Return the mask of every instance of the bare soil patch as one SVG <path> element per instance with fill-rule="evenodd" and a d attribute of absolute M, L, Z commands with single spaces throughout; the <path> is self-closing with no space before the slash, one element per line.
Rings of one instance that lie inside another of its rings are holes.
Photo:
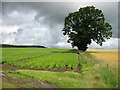
<path fill-rule="evenodd" d="M 17 87 L 17 88 L 58 88 L 56 85 L 53 85 L 53 84 L 44 81 L 36 80 L 36 79 L 34 79 L 33 77 L 25 76 L 26 77 L 26 79 L 22 79 L 18 77 L 11 77 L 6 75 L 5 76 L 2 76 L 2 80 L 5 81 L 15 86 L 15 87 Z M 27 79 L 27 80 L 26 80 Z"/>
<path fill-rule="evenodd" d="M 10 71 L 12 71 L 20 69 L 24 69 L 35 70 L 42 70 L 42 69 L 28 68 L 14 67 L 9 65 L 3 64 L 2 66 L 2 70 L 5 71 L 5 70 L 9 70 L 9 72 L 5 73 L 4 72 L 2 73 L 1 71 L 2 81 L 5 82 L 9 83 L 13 85 L 17 88 L 59 88 L 57 86 L 45 81 L 42 81 L 34 79 L 33 77 L 21 75 L 20 73 L 14 73 Z M 22 79 L 18 77 L 11 77 L 6 74 L 9 73 L 18 74 L 25 77 L 26 77 L 26 79 Z"/>
<path fill-rule="evenodd" d="M 72 71 L 74 71 L 80 73 L 79 69 L 76 68 L 76 69 L 71 68 L 71 69 L 67 67 L 65 68 L 61 68 L 57 69 L 59 68 L 46 69 L 35 68 L 31 68 L 23 67 L 25 68 L 21 67 L 16 67 L 4 64 L 2 64 L 2 70 L 16 70 L 20 69 L 29 70 L 42 70 L 46 71 L 59 72 Z"/>

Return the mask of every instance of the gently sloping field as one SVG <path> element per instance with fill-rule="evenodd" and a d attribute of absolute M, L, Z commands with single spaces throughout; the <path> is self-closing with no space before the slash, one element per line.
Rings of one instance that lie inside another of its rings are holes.
<path fill-rule="evenodd" d="M 102 61 L 97 59 L 93 57 L 90 53 L 94 53 L 96 52 L 88 51 L 80 55 L 80 61 L 82 65 L 82 71 L 84 72 L 80 73 L 74 72 L 74 71 L 77 66 L 78 62 L 78 58 L 77 53 L 76 55 L 77 50 L 71 49 L 67 49 L 43 48 L 2 48 L 3 52 L 2 58 L 3 58 L 2 62 L 3 68 L 2 75 L 4 75 L 3 82 L 4 89 L 5 87 L 24 88 L 40 88 L 44 87 L 47 88 L 51 87 L 70 88 L 117 88 L 118 86 L 118 71 L 117 67 L 111 67 L 110 65 L 109 69 Z M 60 70 L 62 70 L 62 72 L 57 72 Z M 54 71 L 55 68 L 56 70 L 56 72 L 52 72 Z M 108 53 L 107 51 L 103 53 Z M 104 51 L 100 52 L 102 54 L 103 52 Z M 64 68 L 69 68 L 67 69 Z M 70 70 L 68 71 L 65 70 Z"/>
<path fill-rule="evenodd" d="M 118 50 L 108 50 L 100 49 L 102 50 L 92 49 L 87 50 L 89 51 L 91 55 L 95 56 L 97 59 L 102 60 L 107 64 L 114 66 L 118 66 Z"/>
<path fill-rule="evenodd" d="M 71 69 L 75 69 L 77 67 L 78 63 L 78 55 L 76 54 L 76 50 L 72 49 L 59 49 L 43 48 L 45 49 L 41 48 L 3 48 L 3 61 L 1 61 L 5 64 L 17 67 L 27 68 L 44 69 L 60 69 L 58 70 L 65 68 Z M 93 59 L 89 53 L 83 53 L 85 54 L 81 54 L 80 61 L 83 67 L 84 67 L 83 70 L 86 70 L 86 68 L 91 67 L 99 61 L 91 60 Z"/>
<path fill-rule="evenodd" d="M 51 69 L 52 68 L 66 68 L 64 67 L 71 68 L 76 68 L 77 66 L 78 61 L 77 59 L 77 55 L 78 54 L 69 52 L 69 49 L 50 49 L 46 48 L 48 49 L 38 48 L 12 48 L 14 49 L 8 48 L 3 48 L 3 60 L 2 62 L 9 65 L 22 67 L 36 68 L 40 69 L 39 68 L 43 69 L 47 68 Z M 68 53 L 65 52 L 68 51 Z"/>

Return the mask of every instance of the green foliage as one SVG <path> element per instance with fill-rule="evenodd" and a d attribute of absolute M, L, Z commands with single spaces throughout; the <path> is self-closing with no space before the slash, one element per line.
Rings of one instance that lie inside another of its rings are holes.
<path fill-rule="evenodd" d="M 118 70 L 117 72 L 118 69 L 117 68 L 113 68 L 112 66 L 112 68 L 110 67 L 109 69 L 104 67 L 101 67 L 98 72 L 99 74 L 100 72 L 101 78 L 102 78 L 104 83 L 107 85 L 108 85 L 108 87 L 112 88 L 113 87 L 117 87 L 118 83 Z M 104 71 L 102 71 L 103 68 Z"/>
<path fill-rule="evenodd" d="M 87 6 L 87 7 L 80 8 L 79 11 L 78 11 L 72 13 L 68 13 L 70 14 L 65 18 L 65 22 L 63 30 L 63 34 L 66 35 L 68 35 L 69 38 L 68 43 L 71 43 L 73 47 L 77 46 L 79 50 L 85 51 L 87 49 L 87 45 L 90 44 L 91 44 L 91 40 L 95 41 L 95 42 L 101 46 L 102 46 L 102 42 L 104 42 L 107 40 L 105 39 L 110 39 L 111 36 L 112 38 L 112 34 L 111 30 L 112 28 L 110 24 L 109 23 L 105 23 L 105 19 L 103 14 L 101 10 L 94 8 L 96 7 L 91 6 Z"/>
<path fill-rule="evenodd" d="M 45 49 L 41 48 L 3 48 L 3 57 L 2 62 L 4 62 L 4 64 L 8 64 L 14 66 L 24 67 L 33 68 L 44 69 L 48 69 L 57 68 L 55 69 L 62 68 L 66 68 L 67 65 L 67 68 L 76 68 L 77 66 L 78 61 L 77 60 L 77 54 L 75 53 L 71 53 L 71 49 L 55 49 L 43 48 Z"/>
<path fill-rule="evenodd" d="M 77 67 L 78 63 L 76 51 L 78 50 L 72 49 L 55 49 L 43 48 L 45 49 L 39 48 L 3 48 L 3 57 L 2 62 L 4 62 L 4 64 L 12 65 L 13 66 L 26 67 L 30 68 L 45 69 L 50 69 L 54 68 L 56 69 L 65 68 L 72 69 L 70 68 L 75 69 Z M 82 55 L 81 53 L 80 59 L 81 57 L 81 62 L 79 63 L 81 63 L 83 67 L 84 67 L 88 66 L 87 67 L 91 66 L 90 67 L 94 65 L 95 63 L 93 62 L 95 62 L 88 53 L 83 53 Z"/>

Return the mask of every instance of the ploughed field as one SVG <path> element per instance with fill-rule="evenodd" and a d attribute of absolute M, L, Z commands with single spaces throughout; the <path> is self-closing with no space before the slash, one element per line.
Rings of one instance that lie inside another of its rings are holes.
<path fill-rule="evenodd" d="M 117 56 L 114 56 L 118 54 L 117 53 L 113 51 L 110 52 L 106 51 L 106 52 L 98 50 L 94 51 L 95 50 L 89 50 L 81 54 L 80 59 L 80 61 L 82 65 L 82 73 L 78 73 L 79 71 L 80 70 L 76 70 L 78 63 L 78 55 L 76 54 L 77 50 L 75 49 L 68 49 L 48 48 L 2 48 L 2 59 L 1 64 L 3 68 L 2 69 L 1 74 L 3 82 L 2 86 L 4 87 L 2 88 L 117 88 L 118 86 L 118 69 L 119 68 L 114 65 L 119 61 L 116 60 Z M 109 60 L 115 62 L 112 66 L 111 63 L 107 62 L 109 62 Z M 111 57 L 112 55 L 114 59 L 109 59 L 109 53 Z M 102 58 L 97 58 L 100 57 Z M 108 65 L 108 64 L 109 64 L 109 68 Z"/>

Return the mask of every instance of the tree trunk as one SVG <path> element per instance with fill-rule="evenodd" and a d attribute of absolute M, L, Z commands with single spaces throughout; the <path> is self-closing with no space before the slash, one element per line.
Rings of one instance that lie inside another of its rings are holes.
<path fill-rule="evenodd" d="M 81 73 L 82 73 L 82 66 L 80 62 L 80 54 L 83 52 L 79 50 L 77 54 L 78 54 L 78 65 L 75 71 Z"/>

